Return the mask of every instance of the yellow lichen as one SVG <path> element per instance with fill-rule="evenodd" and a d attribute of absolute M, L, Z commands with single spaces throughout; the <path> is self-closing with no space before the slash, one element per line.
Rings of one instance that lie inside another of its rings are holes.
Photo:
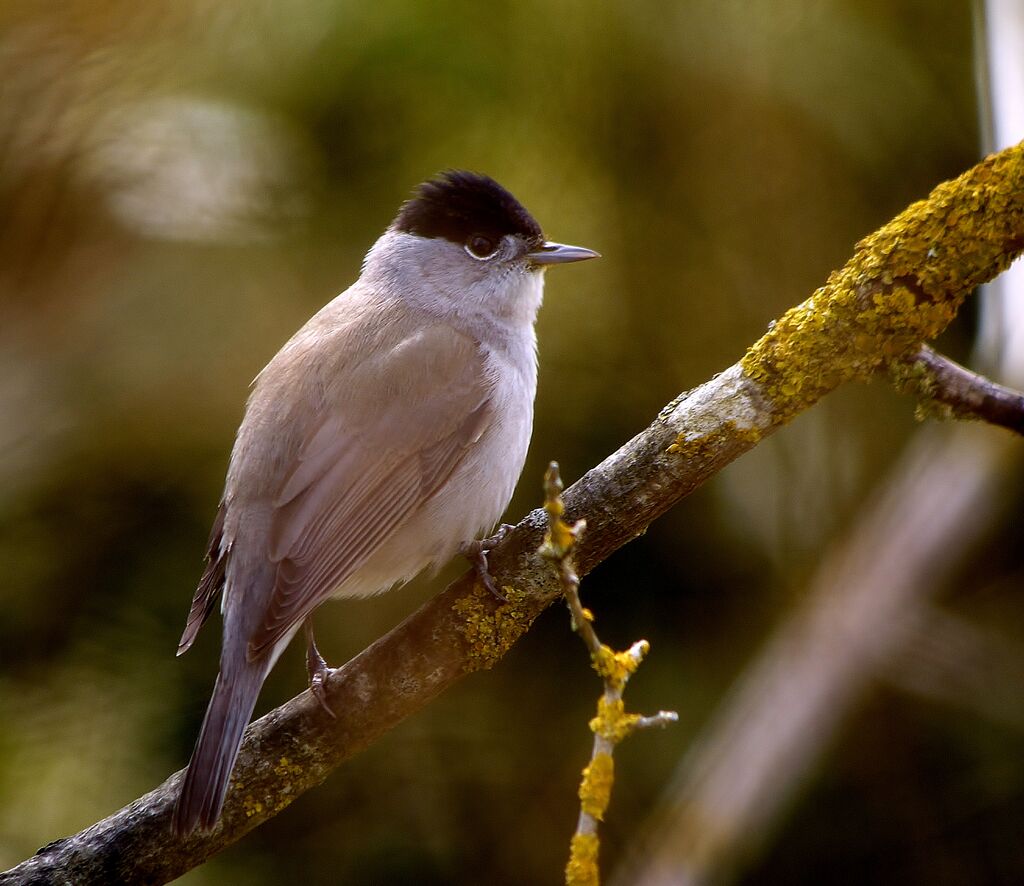
<path fill-rule="evenodd" d="M 941 386 L 930 368 L 921 361 L 893 361 L 888 367 L 890 381 L 899 392 L 911 395 L 918 399 L 914 415 L 916 420 L 921 422 L 931 419 L 942 421 L 977 418 L 974 414 L 959 411 L 951 405 L 943 402 L 936 398 Z"/>
<path fill-rule="evenodd" d="M 247 794 L 243 800 L 243 809 L 247 818 L 262 814 L 265 808 L 262 802 L 254 798 L 251 794 Z"/>
<path fill-rule="evenodd" d="M 618 744 L 635 730 L 637 722 L 641 719 L 640 715 L 626 713 L 622 698 L 610 700 L 603 695 L 598 701 L 597 714 L 589 723 L 590 730 L 613 744 Z"/>
<path fill-rule="evenodd" d="M 950 405 L 936 400 L 922 400 L 915 406 L 914 417 L 917 422 L 924 422 L 928 420 L 944 421 L 965 420 L 963 419 L 974 420 L 978 417 L 968 413 L 961 413 Z"/>
<path fill-rule="evenodd" d="M 599 651 L 593 658 L 592 665 L 595 671 L 615 689 L 620 689 L 628 679 L 637 669 L 642 659 L 649 650 L 649 644 L 645 641 L 641 641 L 640 656 L 634 656 L 628 651 L 616 652 L 606 645 L 601 643 Z"/>
<path fill-rule="evenodd" d="M 667 449 L 668 453 L 681 455 L 688 460 L 713 456 L 718 448 L 733 439 L 744 441 L 752 446 L 759 442 L 763 434 L 757 427 L 741 427 L 731 419 L 723 422 L 709 433 L 694 435 L 684 431 L 679 434 L 676 439 Z"/>
<path fill-rule="evenodd" d="M 888 368 L 890 380 L 896 390 L 903 393 L 928 399 L 934 396 L 937 386 L 935 376 L 922 361 L 893 361 Z"/>
<path fill-rule="evenodd" d="M 614 762 L 612 756 L 606 753 L 597 753 L 584 770 L 578 793 L 581 804 L 582 811 L 601 822 L 609 804 L 614 778 Z"/>
<path fill-rule="evenodd" d="M 275 774 L 281 779 L 302 774 L 303 770 L 301 766 L 293 762 L 286 756 L 281 756 L 275 765 L 274 770 Z"/>
<path fill-rule="evenodd" d="M 571 840 L 570 857 L 566 867 L 566 886 L 599 886 L 599 871 L 598 864 L 599 842 L 597 834 L 575 834 Z"/>
<path fill-rule="evenodd" d="M 679 454 L 688 460 L 706 457 L 712 455 L 722 438 L 721 432 L 717 430 L 713 433 L 694 436 L 689 436 L 685 433 L 680 433 L 674 442 L 668 447 L 667 452 L 671 454 Z"/>
<path fill-rule="evenodd" d="M 490 668 L 500 660 L 522 634 L 529 628 L 534 616 L 523 604 L 527 595 L 511 586 L 504 586 L 501 591 L 508 601 L 492 611 L 486 601 L 493 599 L 488 591 L 478 582 L 470 595 L 464 596 L 455 602 L 453 609 L 461 618 L 460 630 L 467 644 L 467 669 L 472 671 Z"/>
<path fill-rule="evenodd" d="M 912 205 L 884 227 L 859 243 L 851 260 L 806 301 L 786 312 L 740 361 L 746 375 L 760 384 L 774 408 L 776 424 L 785 422 L 842 382 L 869 377 L 880 368 L 942 332 L 955 315 L 968 291 L 1005 269 L 1024 244 L 1024 143 L 990 157 L 955 180 L 941 184 L 927 198 Z"/>
<path fill-rule="evenodd" d="M 585 527 L 585 521 L 579 521 L 573 526 L 564 521 L 565 506 L 561 494 L 563 487 L 556 462 L 551 462 L 545 474 L 544 483 L 545 498 L 544 508 L 548 515 L 548 526 L 539 554 L 549 560 L 560 561 L 568 557 Z"/>

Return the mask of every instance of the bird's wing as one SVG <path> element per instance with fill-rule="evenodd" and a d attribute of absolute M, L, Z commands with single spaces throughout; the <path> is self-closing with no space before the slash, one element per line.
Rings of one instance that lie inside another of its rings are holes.
<path fill-rule="evenodd" d="M 200 629 L 211 613 L 223 589 L 225 576 L 226 554 L 222 544 L 225 504 L 222 500 L 211 531 L 206 558 L 206 565 L 194 596 L 187 619 L 186 625 L 179 643 L 177 655 L 181 655 L 192 646 Z"/>
<path fill-rule="evenodd" d="M 267 554 L 276 565 L 275 584 L 264 617 L 250 638 L 248 654 L 251 661 L 266 653 L 353 574 L 425 500 L 445 482 L 468 450 L 479 438 L 492 420 L 491 385 L 478 344 L 444 325 L 417 330 L 362 368 L 366 379 L 354 378 L 347 395 L 327 413 L 303 443 L 275 498 Z"/>

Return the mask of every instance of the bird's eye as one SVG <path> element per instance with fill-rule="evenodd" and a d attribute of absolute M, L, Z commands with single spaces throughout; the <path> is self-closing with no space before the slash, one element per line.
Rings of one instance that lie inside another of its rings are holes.
<path fill-rule="evenodd" d="M 491 257 L 496 250 L 496 243 L 490 238 L 483 235 L 473 235 L 467 242 L 465 246 L 467 252 L 473 257 L 479 259 L 485 259 Z"/>

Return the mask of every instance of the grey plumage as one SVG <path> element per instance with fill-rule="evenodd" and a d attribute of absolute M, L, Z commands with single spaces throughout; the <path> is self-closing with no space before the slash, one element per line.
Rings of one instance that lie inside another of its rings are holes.
<path fill-rule="evenodd" d="M 535 316 L 542 300 L 543 265 L 595 256 L 587 250 L 543 243 L 539 226 L 508 192 L 487 177 L 452 173 L 424 186 L 369 252 L 359 280 L 310 319 L 257 376 L 233 449 L 223 500 L 211 538 L 207 567 L 195 595 L 178 653 L 187 651 L 222 590 L 224 633 L 220 672 L 175 811 L 174 826 L 179 834 L 212 827 L 219 816 L 243 732 L 266 674 L 304 621 L 327 597 L 371 596 L 451 558 L 461 544 L 493 526 L 510 500 L 529 445 L 536 380 Z M 475 227 L 474 212 L 484 217 L 485 234 Z M 420 233 L 409 230 L 403 219 L 415 219 Z"/>

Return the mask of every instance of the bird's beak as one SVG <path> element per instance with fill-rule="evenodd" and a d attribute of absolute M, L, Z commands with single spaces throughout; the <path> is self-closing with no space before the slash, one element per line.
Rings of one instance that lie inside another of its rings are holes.
<path fill-rule="evenodd" d="M 598 252 L 582 247 L 550 242 L 546 242 L 537 249 L 527 254 L 527 257 L 533 265 L 543 266 L 580 261 L 600 257 Z"/>

